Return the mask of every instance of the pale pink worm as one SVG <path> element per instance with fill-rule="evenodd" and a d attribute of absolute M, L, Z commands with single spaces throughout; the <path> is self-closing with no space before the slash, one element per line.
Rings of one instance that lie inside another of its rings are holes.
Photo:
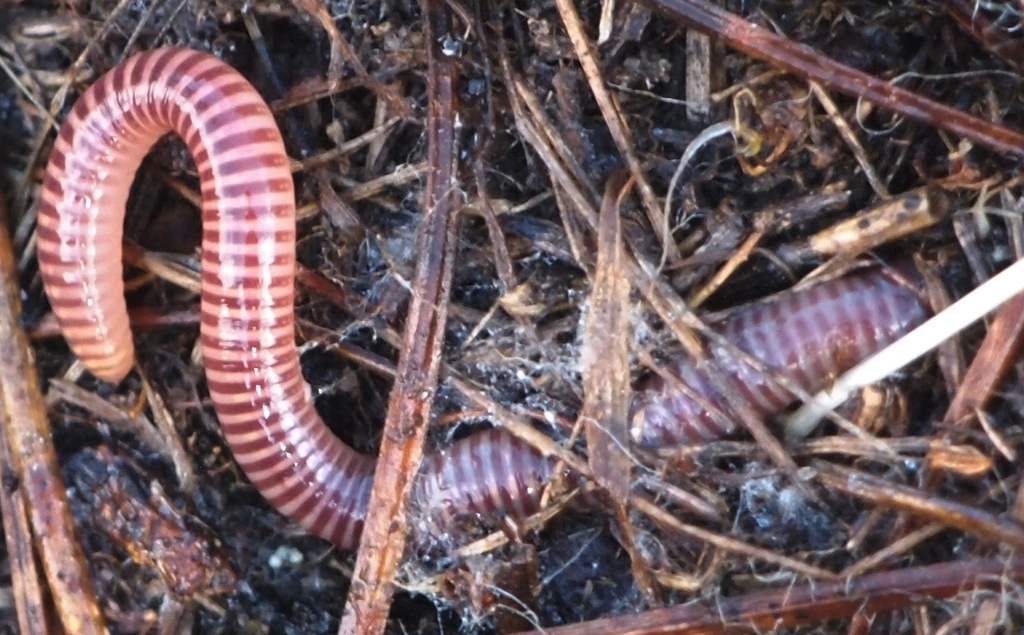
<path fill-rule="evenodd" d="M 314 410 L 309 388 L 302 378 L 294 339 L 295 203 L 289 163 L 276 122 L 259 94 L 240 73 L 208 54 L 186 49 L 161 49 L 137 55 L 107 73 L 78 100 L 56 139 L 45 175 L 38 221 L 38 254 L 44 286 L 68 343 L 86 366 L 99 378 L 119 382 L 132 368 L 134 353 L 125 302 L 120 258 L 126 199 L 137 169 L 148 150 L 163 135 L 172 131 L 183 139 L 197 164 L 203 203 L 201 338 L 209 390 L 225 437 L 236 459 L 252 482 L 277 510 L 343 548 L 355 548 L 361 533 L 375 461 L 355 451 L 333 435 Z M 525 514 L 536 510 L 541 490 L 554 465 L 507 432 L 492 429 L 457 443 L 441 459 L 431 458 L 418 495 L 424 506 L 460 512 Z M 487 470 L 481 470 L 481 456 L 486 456 Z"/>
<path fill-rule="evenodd" d="M 358 545 L 375 462 L 336 439 L 314 410 L 309 389 L 301 375 L 293 328 L 295 213 L 293 184 L 281 136 L 269 110 L 255 89 L 238 73 L 209 54 L 183 49 L 161 49 L 137 55 L 107 73 L 81 97 L 59 131 L 45 175 L 39 213 L 38 248 L 41 273 L 51 304 L 72 349 L 96 376 L 118 382 L 130 371 L 135 355 L 125 305 L 120 253 L 127 191 L 144 156 L 160 136 L 173 131 L 184 140 L 197 165 L 203 202 L 201 337 L 210 393 L 227 442 L 250 480 L 277 510 L 345 549 Z M 415 496 L 420 507 L 449 515 L 468 514 L 524 516 L 538 509 L 542 487 L 552 475 L 556 464 L 505 430 L 479 432 L 426 459 Z M 672 390 L 655 384 L 640 391 L 640 443 L 692 441 L 732 430 L 700 428 Z M 911 310 L 910 318 L 900 321 L 889 314 L 860 328 L 846 320 L 821 322 L 840 334 L 865 338 L 856 353 L 866 355 L 916 319 L 913 306 L 892 286 L 863 295 L 855 284 L 849 289 L 833 286 L 821 297 L 853 293 L 851 301 L 880 302 L 889 310 Z M 724 325 L 736 342 L 754 355 L 766 354 L 774 367 L 773 348 L 757 342 L 764 334 L 761 316 L 780 321 L 785 310 L 820 311 L 802 300 L 742 315 Z M 786 396 L 763 397 L 763 404 L 775 409 Z M 684 366 L 677 369 L 683 381 L 692 381 Z M 806 383 L 797 363 L 795 381 Z M 885 337 L 868 335 L 881 328 Z M 703 383 L 695 389 L 715 392 Z M 762 399 L 751 386 L 751 399 Z"/>

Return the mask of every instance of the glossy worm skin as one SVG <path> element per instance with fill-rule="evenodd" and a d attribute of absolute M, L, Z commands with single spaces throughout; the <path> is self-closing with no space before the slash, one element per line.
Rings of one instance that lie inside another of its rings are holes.
<path fill-rule="evenodd" d="M 926 319 L 929 313 L 916 292 L 888 271 L 875 269 L 838 278 L 763 300 L 738 309 L 719 322 L 708 325 L 732 345 L 764 363 L 765 367 L 809 393 L 818 391 L 843 372 L 890 344 Z M 706 378 L 686 359 L 670 359 L 666 370 L 705 402 L 690 397 L 679 385 L 659 375 L 652 376 L 637 393 L 632 423 L 633 440 L 643 447 L 690 444 L 710 441 L 733 433 L 737 424 L 732 418 L 717 416 L 706 406 L 728 413 L 727 402 Z M 724 377 L 761 417 L 778 413 L 797 398 L 768 376 L 741 360 L 727 347 L 712 343 L 707 353 L 720 381 Z"/>
<path fill-rule="evenodd" d="M 134 354 L 125 303 L 120 256 L 126 200 L 137 169 L 149 148 L 171 130 L 184 140 L 195 161 L 202 194 L 202 259 L 201 338 L 209 390 L 228 445 L 250 480 L 277 510 L 344 549 L 358 545 L 375 463 L 338 440 L 316 414 L 294 344 L 293 307 L 296 233 L 293 184 L 283 142 L 272 114 L 258 93 L 239 73 L 210 55 L 186 49 L 161 49 L 137 55 L 107 73 L 79 99 L 59 132 L 45 173 L 38 221 L 38 254 L 44 286 L 68 343 L 86 366 L 101 379 L 118 382 L 131 370 Z M 452 508 L 454 512 L 529 513 L 538 507 L 541 486 L 550 476 L 554 465 L 506 432 L 495 429 L 457 443 L 446 455 L 455 461 L 428 460 L 426 477 L 418 495 L 424 505 Z M 469 480 L 450 490 L 452 466 L 474 461 Z M 506 449 L 501 468 L 467 457 L 497 455 L 496 447 Z"/>
<path fill-rule="evenodd" d="M 283 143 L 271 113 L 253 87 L 237 72 L 210 55 L 191 50 L 163 49 L 137 55 L 106 74 L 79 99 L 58 134 L 45 175 L 39 208 L 38 250 L 41 273 L 50 302 L 72 349 L 96 376 L 116 383 L 128 373 L 135 358 L 124 299 L 120 253 L 128 189 L 145 154 L 161 136 L 172 131 L 183 139 L 195 160 L 203 201 L 201 336 L 210 393 L 228 445 L 247 476 L 276 509 L 342 548 L 355 548 L 361 534 L 375 462 L 336 439 L 315 412 L 308 387 L 301 375 L 293 328 L 295 209 L 292 179 Z M 922 318 L 924 312 L 916 298 L 875 274 L 865 274 L 738 312 L 720 326 L 726 337 L 775 368 L 784 368 L 809 391 L 824 377 L 873 351 Z M 509 433 L 499 429 L 474 434 L 425 460 L 414 498 L 424 510 L 447 517 L 468 514 L 524 516 L 538 510 L 542 487 L 554 473 L 555 464 Z M 645 445 L 701 440 L 732 431 L 732 427 L 708 425 L 698 408 L 655 379 L 638 393 L 638 441 Z M 729 355 L 717 350 L 712 356 L 740 379 L 741 387 L 763 413 L 776 411 L 791 400 L 758 374 L 741 368 Z M 684 367 L 676 369 L 682 380 L 713 399 L 714 391 Z M 882 317 L 866 318 L 864 306 L 880 307 Z"/>

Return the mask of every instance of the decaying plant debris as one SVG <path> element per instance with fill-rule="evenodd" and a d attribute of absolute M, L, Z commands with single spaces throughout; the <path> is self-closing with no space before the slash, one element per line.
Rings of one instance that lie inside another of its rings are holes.
<path fill-rule="evenodd" d="M 360 615 L 342 626 L 415 633 L 630 632 L 1013 633 L 1021 629 L 1024 526 L 1020 341 L 1024 303 L 1018 300 L 843 410 L 844 419 L 786 444 L 775 423 L 742 419 L 750 435 L 696 447 L 625 453 L 626 384 L 659 369 L 667 354 L 701 355 L 702 327 L 686 305 L 707 315 L 791 286 L 809 274 L 836 275 L 864 259 L 913 256 L 939 309 L 1021 256 L 1024 249 L 1024 115 L 1020 3 L 773 2 L 720 8 L 695 0 L 393 3 L 164 0 L 53 3 L 25 0 L 0 6 L 0 130 L 3 176 L 24 303 L 23 323 L 33 338 L 56 448 L 90 579 L 111 633 L 335 633 L 347 604 Z M 128 206 L 128 275 L 140 370 L 118 387 L 98 382 L 74 366 L 48 315 L 33 259 L 34 204 L 55 124 L 88 84 L 131 52 L 169 44 L 211 50 L 249 77 L 277 111 L 297 178 L 299 214 L 298 337 L 318 409 L 340 437 L 387 463 L 402 456 L 401 477 L 378 486 L 379 517 L 358 559 L 287 525 L 243 479 L 220 438 L 196 357 L 198 212 L 195 174 L 180 142 L 163 140 L 145 163 Z M 419 450 L 382 433 L 382 425 L 408 425 L 388 399 L 414 413 L 428 453 L 485 424 L 504 425 L 582 474 L 551 490 L 549 511 L 524 523 L 490 518 L 441 533 L 395 494 L 419 461 Z M 6 564 L 0 581 L 14 598 L 37 598 L 40 621 L 20 621 L 26 633 L 57 624 L 6 496 L 20 491 L 16 472 L 5 463 Z M 688 44 L 683 22 L 722 37 Z M 0 608 L 5 633 L 19 630 L 12 601 Z M 369 583 L 345 600 L 353 570 Z M 397 572 L 379 564 L 404 551 Z M 389 535 L 386 521 L 396 518 L 404 531 Z M 449 188 L 442 168 L 454 170 L 457 188 Z"/>

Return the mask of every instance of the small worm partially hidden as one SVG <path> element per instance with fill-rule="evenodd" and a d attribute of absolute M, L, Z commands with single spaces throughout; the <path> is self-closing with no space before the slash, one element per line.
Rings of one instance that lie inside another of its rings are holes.
<path fill-rule="evenodd" d="M 375 462 L 339 441 L 316 414 L 294 342 L 295 208 L 292 178 L 282 139 L 270 111 L 253 87 L 237 72 L 210 55 L 191 50 L 163 49 L 137 55 L 107 73 L 81 97 L 60 129 L 45 174 L 39 210 L 38 250 L 41 273 L 53 310 L 72 349 L 97 377 L 119 382 L 131 369 L 134 354 L 125 303 L 120 254 L 126 201 L 132 180 L 146 152 L 161 136 L 172 131 L 184 140 L 196 163 L 202 197 L 202 252 L 201 339 L 210 394 L 227 442 L 246 475 L 276 509 L 346 550 L 359 544 Z M 810 391 L 812 387 L 811 367 L 822 377 L 838 366 L 819 353 L 808 366 L 807 332 L 854 343 L 828 350 L 841 356 L 841 366 L 875 350 L 922 316 L 921 306 L 877 274 L 864 275 L 739 314 L 721 326 L 727 337 L 774 368 L 785 368 Z M 542 488 L 554 473 L 555 463 L 506 431 L 498 429 L 477 433 L 426 459 L 414 497 L 421 507 L 454 515 L 467 513 L 524 516 L 538 510 Z M 684 418 L 697 412 L 655 381 L 641 392 L 641 444 L 685 441 L 732 431 L 726 426 L 714 427 Z M 750 384 L 744 391 L 764 413 L 782 407 L 790 398 L 775 390 L 762 390 L 763 377 L 731 365 L 729 356 L 716 352 L 716 359 Z M 879 306 L 883 318 L 867 318 L 866 306 Z M 708 385 L 694 381 L 693 388 L 714 396 Z M 775 333 L 788 333 L 786 343 L 772 344 Z M 691 383 L 691 375 L 680 367 L 680 378 Z"/>
<path fill-rule="evenodd" d="M 719 381 L 728 381 L 739 395 L 762 417 L 777 414 L 797 397 L 770 376 L 776 374 L 806 392 L 814 393 L 851 367 L 894 341 L 926 319 L 929 314 L 917 293 L 885 270 L 872 269 L 785 293 L 739 308 L 721 321 L 708 325 L 732 346 L 710 344 L 707 367 Z M 688 358 L 669 359 L 666 370 L 679 384 L 661 375 L 653 375 L 637 392 L 632 423 L 633 440 L 644 447 L 700 443 L 724 437 L 736 431 L 736 421 L 719 413 L 729 413 L 727 400 Z M 763 363 L 766 373 L 756 369 L 735 354 L 733 346 Z"/>

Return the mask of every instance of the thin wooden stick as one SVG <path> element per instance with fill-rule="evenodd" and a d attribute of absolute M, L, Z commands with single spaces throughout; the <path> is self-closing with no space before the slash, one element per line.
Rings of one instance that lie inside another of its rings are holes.
<path fill-rule="evenodd" d="M 740 597 L 705 599 L 672 608 L 649 611 L 642 614 L 596 620 L 534 632 L 546 635 L 675 635 L 757 634 L 851 616 L 896 610 L 921 603 L 924 598 L 949 598 L 974 589 L 999 589 L 1006 585 L 1024 581 L 1024 556 L 1010 559 L 966 559 L 948 563 L 891 571 L 831 582 L 816 581 L 805 585 L 752 593 Z"/>
<path fill-rule="evenodd" d="M 981 14 L 979 5 L 973 0 L 945 0 L 941 3 L 945 7 L 947 14 L 955 20 L 961 27 L 965 31 L 977 39 L 991 52 L 999 57 L 1016 71 L 1019 75 L 1024 76 L 1024 44 L 1017 34 L 1000 27 Z"/>
<path fill-rule="evenodd" d="M 1002 305 L 992 321 L 987 334 L 947 410 L 943 421 L 947 423 L 956 423 L 975 413 L 977 409 L 984 408 L 995 392 L 999 382 L 1006 374 L 1018 358 L 1017 354 L 1024 342 L 1024 294 L 1013 298 Z"/>
<path fill-rule="evenodd" d="M 1024 157 L 1024 134 L 943 105 L 922 96 L 829 59 L 811 47 L 792 41 L 749 22 L 704 0 L 640 0 L 650 7 L 702 32 L 719 37 L 729 46 L 750 56 L 765 61 L 834 90 L 867 100 L 879 106 L 936 128 L 943 129 L 1005 154 Z"/>
<path fill-rule="evenodd" d="M 0 361 L 0 405 L 6 442 L 13 456 L 9 467 L 28 506 L 28 515 L 51 593 L 67 633 L 86 635 L 107 633 L 102 613 L 94 595 L 85 558 L 75 533 L 46 414 L 46 409 L 28 340 L 19 323 L 21 309 L 17 268 L 5 220 L 0 220 Z"/>
<path fill-rule="evenodd" d="M 440 34 L 449 33 L 450 17 L 448 6 L 439 0 L 424 0 L 428 49 L 428 164 L 423 215 L 418 232 L 418 259 L 403 344 L 389 406 L 362 541 L 338 635 L 376 635 L 384 631 L 394 588 L 393 581 L 402 555 L 409 526 L 406 509 L 420 464 L 441 362 L 441 350 L 449 303 L 457 230 L 457 211 L 455 193 L 457 133 L 455 127 L 455 68 L 453 60 L 439 52 Z"/>
<path fill-rule="evenodd" d="M 49 632 L 41 573 L 34 555 L 32 537 L 28 516 L 28 502 L 23 488 L 9 487 L 5 481 L 0 489 L 0 506 L 7 549 L 7 558 L 12 581 L 12 587 L 20 632 L 24 635 L 45 635 Z M 16 463 L 9 440 L 9 432 L 13 430 L 14 422 L 10 420 L 8 407 L 1 407 L 2 428 L 0 435 L 0 462 L 4 469 L 4 480 L 13 475 L 12 469 Z M 5 244 L 9 243 L 6 233 L 6 212 L 3 208 L 3 199 L 0 195 L 0 224 L 5 225 L 0 231 Z"/>
<path fill-rule="evenodd" d="M 894 509 L 949 526 L 987 541 L 1002 543 L 1018 551 L 1024 550 L 1024 525 L 1010 519 L 992 514 L 976 507 L 940 497 L 915 488 L 894 483 L 873 475 L 820 461 L 813 463 L 817 479 L 833 490 L 843 492 L 868 502 Z"/>
<path fill-rule="evenodd" d="M 648 181 L 638 156 L 633 136 L 617 103 L 607 89 L 597 58 L 597 53 L 586 32 L 574 5 L 570 0 L 556 0 L 556 5 L 576 54 L 609 132 L 632 175 L 649 220 L 660 241 L 669 262 L 679 260 L 678 247 L 666 231 L 661 209 L 652 187 Z"/>

